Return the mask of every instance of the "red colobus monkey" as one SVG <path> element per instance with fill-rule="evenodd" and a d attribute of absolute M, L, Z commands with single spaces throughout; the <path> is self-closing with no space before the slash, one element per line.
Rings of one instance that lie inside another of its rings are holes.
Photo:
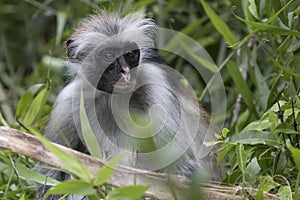
<path fill-rule="evenodd" d="M 83 93 L 85 110 L 90 124 L 103 152 L 106 157 L 114 157 L 122 152 L 135 152 L 134 156 L 130 153 L 120 162 L 124 165 L 149 170 L 190 176 L 196 170 L 209 179 L 220 180 L 222 176 L 222 170 L 216 165 L 216 155 L 208 155 L 209 150 L 203 145 L 203 141 L 214 140 L 215 127 L 210 123 L 209 115 L 199 106 L 195 96 L 189 87 L 181 82 L 182 77 L 168 66 L 155 49 L 154 41 L 157 28 L 153 21 L 140 14 L 130 14 L 122 18 L 116 15 L 103 12 L 89 17 L 82 22 L 66 42 L 68 61 L 67 63 L 74 76 L 70 83 L 61 91 L 54 105 L 49 124 L 45 129 L 45 136 L 52 141 L 72 148 L 82 152 L 89 153 L 83 137 L 80 120 L 80 97 Z M 58 171 L 42 168 L 38 170 L 44 174 L 60 181 L 70 179 L 69 175 Z M 46 192 L 49 186 L 43 185 L 37 185 L 39 198 Z M 48 199 L 59 199 L 59 195 L 51 195 Z M 76 196 L 71 196 L 67 199 L 76 199 Z"/>

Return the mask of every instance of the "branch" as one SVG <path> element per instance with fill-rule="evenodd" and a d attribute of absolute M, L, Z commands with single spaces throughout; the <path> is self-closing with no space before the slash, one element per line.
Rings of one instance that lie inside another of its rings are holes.
<path fill-rule="evenodd" d="M 189 185 L 189 181 L 186 177 L 157 173 L 131 168 L 124 166 L 118 166 L 114 173 L 107 183 L 108 184 L 114 187 L 118 187 L 135 184 L 144 185 L 148 185 L 151 187 L 146 191 L 145 196 L 157 199 L 174 199 L 174 193 L 177 199 L 183 199 L 187 193 Z M 46 149 L 40 141 L 35 136 L 13 129 L 0 126 L 0 149 L 3 148 L 32 158 L 39 161 L 61 169 L 67 170 L 55 155 Z M 257 194 L 257 190 L 249 188 L 238 189 L 234 187 L 230 187 L 207 184 L 202 190 L 205 193 L 206 199 L 243 199 L 235 194 L 242 190 L 246 190 L 248 194 L 253 195 Z M 95 176 L 98 171 L 106 162 L 88 155 L 68 148 L 57 144 L 56 145 L 68 153 L 77 157 L 93 174 Z M 274 195 L 266 194 L 264 199 L 280 199 Z"/>

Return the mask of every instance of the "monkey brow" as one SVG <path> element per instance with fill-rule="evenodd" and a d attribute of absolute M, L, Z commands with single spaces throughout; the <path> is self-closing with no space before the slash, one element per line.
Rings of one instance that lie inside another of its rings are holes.
<path fill-rule="evenodd" d="M 101 46 L 107 47 L 103 49 L 107 50 L 116 51 L 120 51 L 120 50 L 124 52 L 129 51 L 137 50 L 139 49 L 138 45 L 133 42 L 127 42 L 129 41 L 124 42 L 120 41 L 110 41 L 108 42 L 104 45 Z"/>
<path fill-rule="evenodd" d="M 137 47 L 139 46 L 130 43 L 127 43 L 118 45 L 110 46 L 106 46 L 108 47 L 101 50 L 106 50 L 116 52 L 122 53 L 121 54 L 129 52 L 127 51 L 132 51 L 140 49 Z"/>

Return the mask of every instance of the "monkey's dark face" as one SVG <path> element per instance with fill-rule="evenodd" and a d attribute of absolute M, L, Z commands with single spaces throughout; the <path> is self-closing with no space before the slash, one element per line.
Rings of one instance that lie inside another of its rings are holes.
<path fill-rule="evenodd" d="M 123 91 L 130 90 L 134 83 L 134 74 L 130 71 L 139 65 L 140 55 L 140 51 L 135 43 L 125 43 L 124 45 L 118 46 L 119 47 L 110 45 L 110 47 L 100 50 L 97 56 L 100 61 L 101 59 L 101 65 L 106 68 L 101 77 L 97 85 L 97 89 L 111 93 L 115 90 L 119 91 Z"/>

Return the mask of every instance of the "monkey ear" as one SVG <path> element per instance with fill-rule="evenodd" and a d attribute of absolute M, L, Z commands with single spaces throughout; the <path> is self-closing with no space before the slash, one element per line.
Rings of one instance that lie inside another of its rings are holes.
<path fill-rule="evenodd" d="M 67 48 L 70 44 L 71 43 L 75 40 L 71 39 L 68 39 L 66 42 L 66 44 Z"/>
<path fill-rule="evenodd" d="M 75 49 L 76 47 L 73 42 L 75 41 L 73 39 L 69 39 L 64 43 L 66 44 L 67 54 L 67 55 L 70 60 L 75 58 Z"/>

